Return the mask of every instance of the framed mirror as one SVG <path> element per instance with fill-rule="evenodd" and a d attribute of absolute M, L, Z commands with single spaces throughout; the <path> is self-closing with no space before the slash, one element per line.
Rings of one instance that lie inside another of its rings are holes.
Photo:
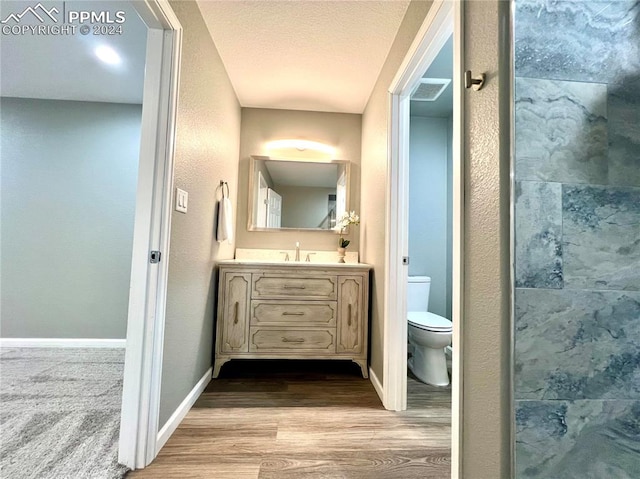
<path fill-rule="evenodd" d="M 249 172 L 248 229 L 254 231 L 307 230 L 335 232 L 336 218 L 349 209 L 350 162 L 342 160 L 301 160 L 279 159 L 263 156 L 251 156 Z"/>

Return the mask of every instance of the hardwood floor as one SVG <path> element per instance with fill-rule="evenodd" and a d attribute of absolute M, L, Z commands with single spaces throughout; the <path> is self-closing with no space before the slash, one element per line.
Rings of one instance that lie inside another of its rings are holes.
<path fill-rule="evenodd" d="M 232 361 L 224 367 L 220 378 L 213 380 L 152 464 L 143 470 L 130 473 L 127 478 L 297 479 L 381 479 L 450 478 L 450 388 L 437 388 L 420 383 L 409 376 L 408 411 L 398 413 L 384 410 L 369 380 L 361 379 L 357 365 L 342 362 L 288 361 Z"/>

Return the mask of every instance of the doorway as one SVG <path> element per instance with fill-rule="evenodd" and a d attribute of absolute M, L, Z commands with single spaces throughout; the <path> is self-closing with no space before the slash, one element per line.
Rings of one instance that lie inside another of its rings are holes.
<path fill-rule="evenodd" d="M 384 381 L 383 402 L 388 409 L 399 411 L 407 409 L 407 357 L 408 353 L 407 290 L 409 255 L 409 165 L 410 97 L 448 40 L 452 37 L 453 63 L 452 89 L 453 93 L 452 136 L 451 207 L 451 319 L 453 323 L 452 358 L 452 477 L 458 477 L 461 440 L 461 345 L 463 321 L 462 312 L 462 241 L 463 235 L 462 92 L 463 31 L 462 2 L 440 1 L 434 3 L 389 89 L 390 107 L 389 178 L 387 212 L 389 211 L 387 251 L 387 309 L 385 313 Z"/>
<path fill-rule="evenodd" d="M 451 401 L 451 389 L 450 385 L 452 325 L 451 321 L 452 247 L 452 193 L 451 189 L 453 159 L 452 150 L 453 90 L 451 83 L 453 76 L 453 38 L 450 37 L 425 72 L 410 97 L 409 144 L 408 254 L 409 258 L 407 290 L 408 350 L 408 372 L 407 409 L 422 408 L 435 403 L 443 404 L 450 413 Z"/>
<path fill-rule="evenodd" d="M 150 250 L 168 253 L 170 224 L 169 220 L 172 186 L 174 128 L 180 58 L 181 26 L 166 0 L 126 3 L 130 10 L 118 17 L 141 23 L 146 30 L 141 41 L 141 49 L 146 58 L 146 69 L 141 77 L 142 100 L 138 102 L 137 120 L 138 138 L 133 154 L 136 160 L 133 177 L 130 190 L 135 207 L 131 207 L 132 232 L 128 236 L 129 246 L 127 264 L 130 268 L 121 279 L 127 283 L 124 290 L 129 295 L 122 308 L 122 338 L 115 341 L 97 339 L 96 347 L 122 347 L 126 343 L 124 379 L 120 417 L 119 461 L 130 468 L 143 467 L 156 455 L 159 372 L 162 355 L 162 333 L 167 271 L 167 262 L 150 264 Z M 99 232 L 109 228 L 110 209 L 104 208 L 86 217 L 84 222 L 68 233 L 70 238 L 84 234 L 100 236 Z M 118 183 L 112 177 L 107 158 L 107 173 L 85 164 L 85 177 L 93 177 L 96 187 L 109 182 Z M 69 332 L 61 330 L 62 340 L 56 340 L 57 344 L 41 342 L 38 346 L 87 346 L 86 340 L 68 342 Z M 102 287 L 111 286 L 111 280 L 104 275 L 104 268 L 81 265 L 89 277 L 99 277 L 103 282 Z M 40 172 L 39 181 L 46 186 L 54 182 L 45 167 L 56 168 L 50 160 Z M 77 197 L 78 188 L 70 187 L 62 196 L 71 204 L 84 201 Z M 62 21 L 63 9 L 52 4 L 47 12 L 53 22 Z M 76 125 L 82 142 L 91 123 L 86 119 Z M 108 256 L 110 249 L 97 247 L 93 254 L 97 258 Z M 114 121 L 114 111 L 108 111 L 100 117 L 107 123 Z M 43 202 L 37 193 L 24 198 L 28 202 Z M 22 18 L 8 13 L 4 20 L 19 22 Z M 42 150 L 51 150 L 44 157 L 49 159 L 58 152 L 45 145 Z M 45 247 L 37 259 L 46 262 L 49 258 Z M 56 134 L 66 135 L 65 129 L 53 124 Z M 82 45 L 89 44 L 93 37 L 84 33 Z M 103 195 L 107 202 L 119 200 L 110 193 Z M 86 230 L 88 220 L 96 221 L 100 225 Z M 75 284 L 71 290 L 79 297 L 81 284 Z M 19 124 L 21 134 L 34 131 Z M 42 328 L 30 331 L 32 336 L 42 335 Z M 41 21 L 38 15 L 26 16 L 33 22 Z M 61 221 L 69 221 L 69 211 L 61 215 Z M 94 156 L 88 149 L 82 154 L 92 160 Z M 100 313 L 114 309 L 112 304 L 107 304 Z M 58 65 L 68 79 L 74 76 Z M 82 299 L 91 302 L 96 296 L 86 295 Z M 30 142 L 47 140 L 35 135 Z M 91 90 L 91 81 L 83 75 L 87 87 Z M 113 63 L 113 51 L 105 59 Z M 123 81 L 124 89 L 130 88 L 130 82 Z M 109 137 L 108 142 L 116 144 L 118 139 Z M 38 239 L 38 234 L 30 234 L 31 241 Z M 42 89 L 57 83 L 48 81 Z M 56 98 L 73 104 L 70 98 Z M 106 101 L 100 98 L 91 98 L 93 102 Z M 46 200 L 41 209 L 51 207 Z M 35 36 L 27 41 L 42 41 Z M 37 283 L 41 278 L 35 277 L 32 282 Z M 67 2 L 67 7 L 73 8 L 72 2 Z M 41 121 L 41 115 L 35 115 L 36 120 Z M 131 123 L 123 129 L 129 131 Z M 5 47 L 3 53 L 12 51 Z M 77 110 L 77 105 L 67 106 Z M 93 103 L 96 109 L 100 103 Z"/>
<path fill-rule="evenodd" d="M 2 225 L 3 229 L 2 274 L 2 343 L 9 351 L 2 355 L 3 414 L 12 419 L 3 425 L 11 432 L 2 443 L 3 469 L 9 475 L 72 476 L 91 465 L 88 474 L 106 471 L 116 475 L 124 472 L 117 462 L 129 303 L 135 299 L 130 287 L 137 203 L 143 122 L 143 91 L 147 45 L 147 25 L 141 21 L 132 2 L 104 2 L 94 5 L 78 2 L 48 2 L 34 6 L 24 2 L 2 2 L 1 17 L 3 26 L 2 77 Z M 91 10 L 100 19 L 90 27 L 73 22 L 71 12 Z M 122 20 L 108 27 L 106 18 Z"/>

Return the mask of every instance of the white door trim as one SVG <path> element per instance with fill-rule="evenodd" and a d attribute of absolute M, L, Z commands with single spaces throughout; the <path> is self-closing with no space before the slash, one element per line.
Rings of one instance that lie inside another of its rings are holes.
<path fill-rule="evenodd" d="M 160 388 L 166 295 L 173 182 L 173 165 L 182 29 L 167 0 L 145 0 L 132 2 L 148 28 L 142 118 L 140 160 L 135 219 L 129 309 L 118 461 L 133 469 L 145 467 L 155 458 L 158 431 Z M 148 263 L 150 250 L 162 251 L 161 262 L 154 264 Z"/>
<path fill-rule="evenodd" d="M 463 65 L 463 2 L 452 0 L 435 0 L 394 79 L 389 89 L 390 114 L 389 118 L 388 159 L 389 181 L 387 191 L 387 232 L 385 310 L 384 320 L 383 403 L 387 409 L 401 411 L 407 408 L 407 336 L 406 285 L 408 278 L 408 268 L 402 265 L 402 256 L 408 256 L 408 192 L 410 95 L 424 73 L 449 37 L 453 34 L 454 63 L 453 76 L 454 99 L 453 146 L 453 188 L 452 309 L 453 331 L 452 426 L 452 478 L 461 477 L 460 462 L 462 442 L 462 325 L 463 231 L 463 200 L 464 186 L 462 153 L 463 129 L 462 79 Z"/>

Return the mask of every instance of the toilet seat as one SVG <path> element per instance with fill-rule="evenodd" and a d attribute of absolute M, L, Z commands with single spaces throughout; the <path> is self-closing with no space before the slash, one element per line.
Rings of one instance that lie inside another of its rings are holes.
<path fill-rule="evenodd" d="M 408 312 L 408 322 L 414 327 L 428 331 L 439 332 L 452 332 L 452 322 L 448 319 L 430 312 Z"/>

